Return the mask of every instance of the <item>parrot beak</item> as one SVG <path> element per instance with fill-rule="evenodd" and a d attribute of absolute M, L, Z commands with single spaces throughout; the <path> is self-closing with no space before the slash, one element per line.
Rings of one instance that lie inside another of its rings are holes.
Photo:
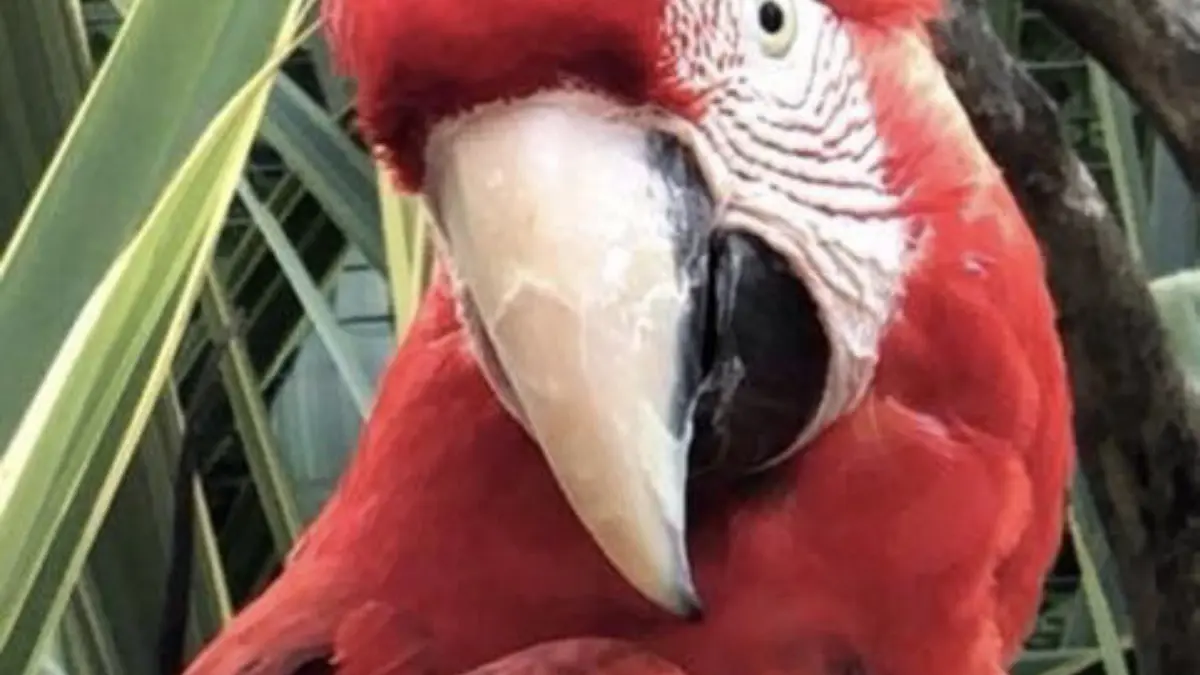
<path fill-rule="evenodd" d="M 435 128 L 426 147 L 426 194 L 438 224 L 441 244 L 455 275 L 487 374 L 502 399 L 537 441 L 571 507 L 616 569 L 647 598 L 681 616 L 698 616 L 700 606 L 688 563 L 685 536 L 685 496 L 697 405 L 712 411 L 721 403 L 704 403 L 705 382 L 722 350 L 711 342 L 719 327 L 713 281 L 732 294 L 742 276 L 713 268 L 712 250 L 722 249 L 722 259 L 738 266 L 754 257 L 735 242 L 714 239 L 712 196 L 690 155 L 671 135 L 643 128 L 593 105 L 536 98 L 491 106 Z M 736 314 L 721 310 L 727 324 Z M 789 428 L 791 442 L 800 428 Z"/>

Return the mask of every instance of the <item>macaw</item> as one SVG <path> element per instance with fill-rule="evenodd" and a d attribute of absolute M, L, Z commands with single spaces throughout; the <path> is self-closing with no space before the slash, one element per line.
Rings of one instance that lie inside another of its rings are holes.
<path fill-rule="evenodd" d="M 487 673 L 894 675 L 1000 675 L 1018 652 L 1036 614 L 1043 582 L 1060 544 L 1073 452 L 1070 392 L 1040 251 L 1020 211 L 944 79 L 924 26 L 942 10 L 936 0 L 326 0 L 325 14 L 338 62 L 357 82 L 358 121 L 401 187 L 423 195 L 436 222 L 437 274 L 386 375 L 350 467 L 278 577 L 193 661 L 189 675 Z"/>

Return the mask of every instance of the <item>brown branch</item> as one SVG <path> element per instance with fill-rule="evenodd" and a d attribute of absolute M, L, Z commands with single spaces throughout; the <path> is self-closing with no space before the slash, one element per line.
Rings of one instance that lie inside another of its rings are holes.
<path fill-rule="evenodd" d="M 1061 136 L 1055 108 L 1049 98 L 1006 52 L 987 26 L 981 0 L 951 0 L 948 20 L 934 26 L 939 56 L 980 137 L 1001 167 L 1036 232 L 1048 260 L 1050 287 L 1057 301 L 1075 397 L 1075 424 L 1082 468 L 1109 536 L 1133 621 L 1141 675 L 1194 675 L 1200 672 L 1200 510 L 1200 466 L 1200 445 L 1181 373 L 1168 350 L 1165 335 L 1143 277 L 1128 254 L 1117 225 L 1090 175 Z"/>
<path fill-rule="evenodd" d="M 1170 148 L 1194 188 L 1200 191 L 1200 0 L 1039 0 L 1033 4 L 1112 74 L 1143 108 Z"/>

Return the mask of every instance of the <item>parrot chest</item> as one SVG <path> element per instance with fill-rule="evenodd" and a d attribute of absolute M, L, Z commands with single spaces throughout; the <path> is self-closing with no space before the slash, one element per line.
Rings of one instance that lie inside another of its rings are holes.
<path fill-rule="evenodd" d="M 424 648 L 441 673 L 457 674 L 517 650 L 550 640 L 593 636 L 629 639 L 682 666 L 692 675 L 727 675 L 732 672 L 808 675 L 993 675 L 985 664 L 999 662 L 999 644 L 988 644 L 992 597 L 987 591 L 1004 484 L 1017 479 L 1003 453 L 956 453 L 926 445 L 920 433 L 877 435 L 890 424 L 929 424 L 881 402 L 831 432 L 769 484 L 721 502 L 707 501 L 696 509 L 688 546 L 706 615 L 693 623 L 668 615 L 639 596 L 612 569 L 565 504 L 552 479 L 531 447 L 503 427 L 496 429 L 492 458 L 507 465 L 505 486 L 487 485 L 452 496 L 436 491 L 413 492 L 417 500 L 379 520 L 389 531 L 363 537 L 361 549 L 385 564 L 373 582 L 383 585 L 376 593 L 396 599 L 409 615 L 421 617 Z M 911 649 L 932 635 L 958 634 L 962 637 L 927 650 Z M 478 470 L 456 473 L 459 487 L 481 475 L 497 475 Z M 394 551 L 379 548 L 398 533 L 404 533 Z"/>
<path fill-rule="evenodd" d="M 668 615 L 637 594 L 611 567 L 566 502 L 537 447 L 496 402 L 473 367 L 438 371 L 457 387 L 447 410 L 430 407 L 379 430 L 294 562 L 333 556 L 350 561 L 350 583 L 420 621 L 415 645 L 437 673 L 456 675 L 518 650 L 551 640 L 595 636 L 628 639 L 680 665 L 691 675 L 750 673 L 805 675 L 995 675 L 1010 652 L 996 632 L 995 568 L 1029 518 L 1028 478 L 1008 437 L 961 427 L 902 402 L 932 395 L 872 391 L 855 411 L 831 427 L 794 460 L 773 470 L 769 484 L 689 501 L 689 554 L 705 615 L 692 623 Z M 473 421 L 448 430 L 443 421 L 457 415 Z M 1026 399 L 1007 397 L 1013 416 L 1025 408 Z M 991 389 L 1004 398 L 1008 393 L 993 376 Z"/>

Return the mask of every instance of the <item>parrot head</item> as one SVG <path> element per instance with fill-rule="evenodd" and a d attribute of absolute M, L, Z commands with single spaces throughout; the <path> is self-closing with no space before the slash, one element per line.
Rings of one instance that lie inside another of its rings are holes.
<path fill-rule="evenodd" d="M 973 184 L 1000 182 L 943 78 L 922 27 L 941 10 L 937 0 L 326 0 L 325 14 L 338 62 L 357 82 L 360 125 L 402 188 L 423 194 L 437 223 L 436 242 L 477 360 L 498 398 L 536 441 L 573 510 L 613 565 L 646 597 L 680 615 L 699 609 L 685 546 L 687 486 L 707 475 L 745 475 L 769 470 L 807 446 L 863 400 L 887 351 L 885 333 L 906 304 L 937 291 L 938 283 L 911 284 L 934 260 L 967 254 L 963 214 L 992 203 L 972 203 Z"/>

